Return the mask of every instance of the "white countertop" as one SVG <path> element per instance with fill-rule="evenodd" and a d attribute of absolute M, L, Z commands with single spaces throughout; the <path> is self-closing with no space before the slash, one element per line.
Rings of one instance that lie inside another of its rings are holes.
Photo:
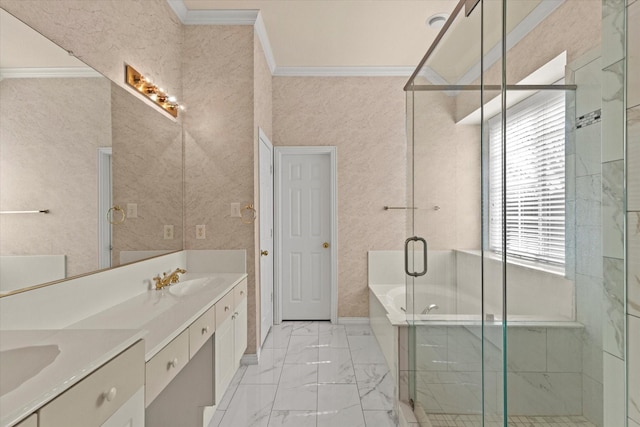
<path fill-rule="evenodd" d="M 45 360 L 52 360 L 43 368 L 37 367 L 32 370 L 31 377 L 11 390 L 2 390 L 5 394 L 0 397 L 0 427 L 7 427 L 26 417 L 63 392 L 140 339 L 145 339 L 145 362 L 152 357 L 242 280 L 247 277 L 246 273 L 204 273 L 184 275 L 179 283 L 158 291 L 152 290 L 145 292 L 60 330 L 25 331 L 0 331 L 0 351 L 12 350 L 25 347 L 47 346 Z M 11 388 L 3 378 L 9 378 L 9 373 L 0 371 L 0 387 Z"/>
<path fill-rule="evenodd" d="M 149 360 L 194 321 L 211 307 L 237 284 L 246 277 L 246 273 L 213 273 L 191 274 L 183 275 L 180 282 L 158 291 L 152 290 L 141 294 L 111 308 L 73 324 L 69 328 L 80 329 L 136 329 L 145 331 L 145 361 Z M 197 291 L 184 295 L 179 295 L 177 291 L 189 281 L 203 279 L 198 285 Z"/>
<path fill-rule="evenodd" d="M 123 351 L 144 336 L 145 332 L 141 330 L 102 330 L 98 333 L 87 330 L 64 329 L 64 330 L 18 331 L 0 331 L 0 353 L 27 347 L 47 347 L 48 355 L 40 358 L 40 363 L 32 358 L 21 358 L 22 363 L 31 363 L 29 377 L 14 388 L 7 381 L 13 372 L 9 372 L 13 367 L 0 364 L 0 380 L 3 388 L 9 389 L 0 398 L 0 426 L 5 427 L 18 422 L 78 382 L 90 373 Z M 4 353 L 4 357 L 8 357 L 8 353 Z"/>

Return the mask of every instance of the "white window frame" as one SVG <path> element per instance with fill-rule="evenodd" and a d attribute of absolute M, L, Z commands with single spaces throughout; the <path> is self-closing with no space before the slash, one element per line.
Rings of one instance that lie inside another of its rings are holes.
<path fill-rule="evenodd" d="M 566 254 L 566 225 L 565 198 L 566 186 L 565 143 L 566 139 L 565 124 L 566 94 L 562 91 L 540 91 L 507 110 L 507 128 L 514 126 L 526 127 L 526 122 L 536 121 L 536 114 L 547 115 L 549 109 L 553 113 L 542 120 L 555 120 L 551 133 L 545 133 L 522 138 L 523 133 L 517 133 L 519 146 L 518 152 L 513 152 L 514 148 L 507 148 L 507 186 L 514 181 L 514 175 L 526 168 L 520 176 L 529 178 L 545 175 L 545 179 L 535 179 L 532 186 L 522 185 L 518 189 L 515 185 L 507 189 L 507 246 L 507 256 L 512 260 L 564 269 Z M 486 124 L 489 153 L 489 174 L 487 183 L 489 196 L 489 227 L 488 240 L 490 250 L 501 254 L 503 249 L 502 232 L 502 176 L 501 139 L 502 118 L 500 114 L 488 120 Z M 538 211 L 538 215 L 523 214 L 523 203 Z M 513 145 L 512 130 L 508 134 L 507 143 Z M 539 201 L 545 196 L 551 202 L 544 204 Z M 530 129 L 542 129 L 538 126 Z M 541 160 L 535 163 L 532 159 Z M 531 138 L 536 139 L 532 144 Z"/>

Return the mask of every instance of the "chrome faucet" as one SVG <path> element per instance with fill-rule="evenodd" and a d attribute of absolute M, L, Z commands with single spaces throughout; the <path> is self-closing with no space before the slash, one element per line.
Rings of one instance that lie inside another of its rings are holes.
<path fill-rule="evenodd" d="M 179 274 L 183 274 L 186 273 L 186 270 L 178 268 L 170 274 L 164 273 L 161 279 L 159 275 L 153 278 L 155 282 L 155 287 L 157 291 L 165 287 L 179 282 Z"/>
<path fill-rule="evenodd" d="M 421 314 L 426 315 L 424 314 L 429 314 L 430 311 L 434 309 L 439 309 L 439 306 L 436 304 L 431 304 L 423 310 Z"/>

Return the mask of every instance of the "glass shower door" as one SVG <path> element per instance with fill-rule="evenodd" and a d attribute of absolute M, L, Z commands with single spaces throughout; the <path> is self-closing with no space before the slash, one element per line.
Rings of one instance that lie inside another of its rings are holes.
<path fill-rule="evenodd" d="M 496 406 L 496 374 L 485 385 L 483 351 L 484 347 L 482 289 L 482 148 L 480 51 L 481 17 L 478 9 L 465 18 L 464 1 L 457 7 L 457 14 L 441 32 L 440 38 L 432 47 L 407 87 L 408 180 L 407 229 L 405 247 L 407 330 L 409 353 L 408 369 L 406 373 L 408 397 L 413 405 L 416 417 L 422 426 L 451 426 L 482 425 L 483 417 L 485 388 L 493 389 L 492 408 Z"/>

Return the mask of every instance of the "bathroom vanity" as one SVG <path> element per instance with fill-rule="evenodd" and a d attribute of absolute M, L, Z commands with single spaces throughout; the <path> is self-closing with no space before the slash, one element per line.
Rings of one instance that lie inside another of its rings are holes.
<path fill-rule="evenodd" d="M 181 425 L 208 425 L 218 403 L 238 368 L 247 344 L 247 276 L 244 271 L 230 272 L 244 269 L 244 251 L 183 251 L 95 275 L 90 283 L 79 283 L 42 289 L 0 299 L 0 391 L 0 426 L 62 426 L 67 427 L 160 425 L 157 420 L 180 419 Z M 158 290 L 148 284 L 162 263 L 170 268 L 160 267 L 162 271 L 169 271 L 179 264 L 189 272 L 177 283 Z M 49 324 L 24 324 L 19 317 L 20 305 L 40 306 L 44 312 L 58 312 Z M 67 311 L 73 306 L 74 290 L 78 295 L 75 301 L 79 304 L 86 286 L 94 288 L 95 308 L 88 316 Z M 120 294 L 117 303 L 100 302 L 100 293 L 109 294 Z M 104 283 L 113 283 L 114 278 L 119 284 L 105 289 Z M 52 291 L 57 295 L 47 302 L 46 295 Z M 232 264 L 224 261 L 238 257 Z M 141 277 L 145 288 L 140 292 Z M 191 261 L 187 252 L 192 252 Z"/>

